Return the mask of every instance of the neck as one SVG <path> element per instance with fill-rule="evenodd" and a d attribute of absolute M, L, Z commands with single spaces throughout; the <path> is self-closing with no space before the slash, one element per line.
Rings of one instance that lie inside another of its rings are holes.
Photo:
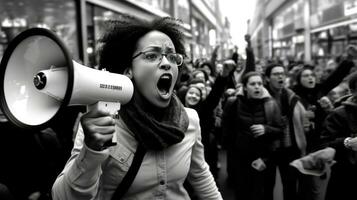
<path fill-rule="evenodd" d="M 281 95 L 283 88 L 275 88 L 271 86 L 269 86 L 271 94 L 273 97 L 277 97 Z"/>

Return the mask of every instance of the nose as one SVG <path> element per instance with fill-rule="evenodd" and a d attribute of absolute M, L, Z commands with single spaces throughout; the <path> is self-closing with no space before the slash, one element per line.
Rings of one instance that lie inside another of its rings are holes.
<path fill-rule="evenodd" d="M 172 68 L 171 67 L 170 63 L 167 59 L 165 55 L 163 55 L 163 56 L 159 65 L 160 65 L 160 69 L 168 70 Z"/>

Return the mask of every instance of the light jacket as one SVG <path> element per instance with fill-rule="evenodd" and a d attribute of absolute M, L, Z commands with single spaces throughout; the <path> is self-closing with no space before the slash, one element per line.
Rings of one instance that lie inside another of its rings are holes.
<path fill-rule="evenodd" d="M 128 200 L 163 199 L 181 200 L 182 199 L 190 199 L 188 194 L 183 186 L 186 176 L 200 199 L 222 199 L 204 157 L 203 146 L 201 142 L 201 138 L 198 114 L 193 109 L 185 108 L 189 118 L 189 126 L 185 134 L 183 141 L 168 148 L 162 151 L 147 151 L 137 175 L 128 191 L 126 193 L 123 198 Z M 57 178 L 52 189 L 52 196 L 54 200 L 61 199 L 79 199 L 83 200 L 88 199 L 98 199 L 102 200 L 111 199 L 112 195 L 130 167 L 138 143 L 135 139 L 133 134 L 120 118 L 116 123 L 116 135 L 118 140 L 117 145 L 101 151 L 95 151 L 88 148 L 84 143 L 84 137 L 83 130 L 80 128 L 77 134 L 71 156 L 64 169 Z"/>

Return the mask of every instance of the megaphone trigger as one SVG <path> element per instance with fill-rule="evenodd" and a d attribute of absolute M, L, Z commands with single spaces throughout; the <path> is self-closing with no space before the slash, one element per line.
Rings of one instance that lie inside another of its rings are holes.
<path fill-rule="evenodd" d="M 93 110 L 95 107 L 98 110 L 103 111 L 110 114 L 114 119 L 118 119 L 118 111 L 120 110 L 121 104 L 118 102 L 112 102 L 98 101 L 97 103 L 90 105 L 88 105 L 88 110 Z"/>

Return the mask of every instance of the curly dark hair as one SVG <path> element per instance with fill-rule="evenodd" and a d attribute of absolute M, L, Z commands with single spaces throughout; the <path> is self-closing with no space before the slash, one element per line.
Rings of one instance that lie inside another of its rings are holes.
<path fill-rule="evenodd" d="M 107 22 L 104 34 L 99 41 L 101 46 L 99 50 L 99 68 L 101 69 L 105 68 L 110 72 L 122 74 L 126 68 L 131 67 L 132 61 L 132 56 L 137 47 L 137 43 L 139 39 L 148 33 L 155 30 L 159 31 L 167 35 L 172 41 L 175 47 L 177 53 L 179 53 L 185 56 L 185 49 L 183 43 L 183 34 L 181 30 L 181 21 L 176 19 L 167 17 L 154 19 L 153 21 L 147 21 L 136 18 L 132 16 L 124 16 L 119 20 L 112 20 Z"/>

